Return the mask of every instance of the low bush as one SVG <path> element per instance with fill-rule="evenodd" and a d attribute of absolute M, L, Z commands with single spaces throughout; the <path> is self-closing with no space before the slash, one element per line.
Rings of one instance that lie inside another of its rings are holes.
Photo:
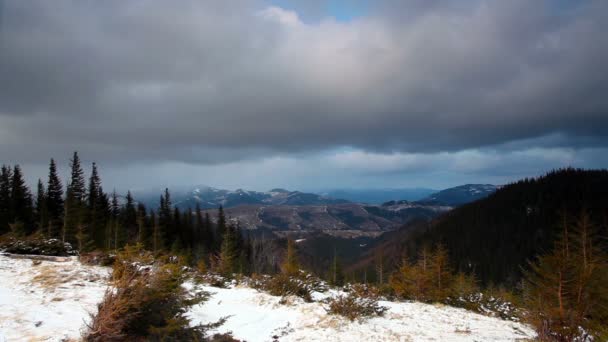
<path fill-rule="evenodd" d="M 356 319 L 360 319 L 383 315 L 387 308 L 378 304 L 379 295 L 378 290 L 361 285 L 353 285 L 346 289 L 349 292 L 345 295 L 341 295 L 333 298 L 328 301 L 329 306 L 327 312 L 331 314 L 340 315 L 345 317 L 352 321 Z"/>
<path fill-rule="evenodd" d="M 94 266 L 111 266 L 115 263 L 116 259 L 116 255 L 114 254 L 107 253 L 100 251 L 96 251 L 87 253 L 80 254 L 79 261 L 84 264 Z"/>
<path fill-rule="evenodd" d="M 272 295 L 279 296 L 296 296 L 301 298 L 308 302 L 312 302 L 312 292 L 325 292 L 327 288 L 326 284 L 311 274 L 301 271 L 295 275 L 279 274 L 274 276 L 260 275 L 253 275 L 250 281 L 250 286 L 259 290 L 265 291 Z"/>
<path fill-rule="evenodd" d="M 185 279 L 185 274 L 179 264 L 167 264 L 155 263 L 151 254 L 143 251 L 136 247 L 126 247 L 124 252 L 119 252 L 112 273 L 113 287 L 107 291 L 102 302 L 98 307 L 98 313 L 92 317 L 89 329 L 83 337 L 84 341 L 206 341 L 205 331 L 213 326 L 191 326 L 185 315 L 188 307 L 204 300 L 204 294 L 192 298 L 181 285 Z"/>
<path fill-rule="evenodd" d="M 23 239 L 18 239 L 14 237 L 9 237 L 0 242 L 0 251 L 13 254 L 39 255 L 52 256 L 74 256 L 78 255 L 78 251 L 74 250 L 71 244 L 65 242 L 65 243 L 57 239 L 48 239 L 41 236 L 31 236 Z"/>

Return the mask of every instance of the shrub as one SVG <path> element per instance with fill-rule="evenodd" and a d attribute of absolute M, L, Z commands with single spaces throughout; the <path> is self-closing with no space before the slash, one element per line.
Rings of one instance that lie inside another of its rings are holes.
<path fill-rule="evenodd" d="M 16 254 L 38 255 L 55 256 L 74 256 L 78 255 L 78 251 L 74 250 L 71 244 L 63 242 L 57 239 L 47 239 L 41 236 L 32 236 L 24 239 L 17 239 L 13 237 L 9 237 L 0 243 L 0 249 L 7 253 Z"/>
<path fill-rule="evenodd" d="M 208 327 L 202 325 L 191 327 L 185 315 L 188 306 L 198 303 L 204 299 L 204 294 L 190 299 L 182 285 L 185 278 L 182 268 L 177 264 L 155 264 L 150 253 L 141 251 L 138 247 L 126 247 L 124 252 L 119 253 L 115 262 L 112 276 L 113 280 L 113 288 L 106 291 L 103 302 L 98 306 L 98 313 L 94 315 L 88 331 L 84 337 L 84 341 L 163 341 L 167 340 L 176 341 L 205 341 L 205 331 Z"/>
<path fill-rule="evenodd" d="M 256 275 L 252 276 L 250 285 L 254 288 L 265 291 L 272 295 L 279 296 L 296 296 L 301 298 L 308 302 L 312 302 L 312 292 L 323 292 L 327 290 L 327 286 L 322 281 L 308 273 L 301 271 L 295 275 L 281 274 L 274 276 L 262 276 Z"/>
<path fill-rule="evenodd" d="M 79 261 L 84 264 L 88 265 L 97 266 L 111 266 L 115 263 L 116 259 L 116 255 L 99 251 L 93 251 L 95 252 L 84 253 L 79 256 Z"/>
<path fill-rule="evenodd" d="M 379 305 L 378 300 L 378 294 L 377 290 L 361 285 L 353 285 L 348 289 L 349 291 L 347 295 L 340 295 L 329 300 L 329 308 L 327 309 L 328 313 L 343 316 L 352 321 L 359 319 L 383 315 L 387 308 Z"/>

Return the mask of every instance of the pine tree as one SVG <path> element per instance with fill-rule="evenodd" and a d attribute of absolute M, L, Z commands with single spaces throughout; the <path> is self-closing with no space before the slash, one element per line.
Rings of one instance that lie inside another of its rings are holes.
<path fill-rule="evenodd" d="M 40 178 L 37 185 L 37 194 L 36 198 L 35 209 L 37 225 L 39 231 L 44 231 L 48 226 L 48 218 L 47 199 L 46 192 L 43 184 Z"/>
<path fill-rule="evenodd" d="M 10 230 L 9 225 L 13 220 L 13 216 L 11 212 L 11 189 L 12 171 L 9 166 L 3 165 L 1 169 L 0 176 L 0 235 L 4 234 Z"/>
<path fill-rule="evenodd" d="M 49 169 L 49 178 L 47 184 L 47 207 L 49 215 L 49 225 L 47 228 L 47 236 L 56 238 L 59 237 L 62 224 L 64 206 L 62 185 L 57 173 L 55 161 L 51 158 Z"/>
<path fill-rule="evenodd" d="M 28 234 L 34 231 L 34 222 L 33 209 L 32 196 L 29 189 L 25 183 L 21 169 L 19 165 L 15 165 L 13 169 L 11 184 L 11 196 L 10 200 L 11 204 L 10 211 L 12 214 L 13 223 L 20 224 L 22 225 L 23 233 Z"/>

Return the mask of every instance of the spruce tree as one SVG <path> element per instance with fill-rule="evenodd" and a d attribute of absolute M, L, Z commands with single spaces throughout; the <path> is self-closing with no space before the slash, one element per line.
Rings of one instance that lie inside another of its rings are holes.
<path fill-rule="evenodd" d="M 84 222 L 86 218 L 86 210 L 85 201 L 86 193 L 84 173 L 81 166 L 79 157 L 77 152 L 74 152 L 70 165 L 71 173 L 70 180 L 66 189 L 66 198 L 64 208 L 64 220 L 62 236 L 63 241 L 74 243 L 78 241 L 79 248 L 83 247 L 84 240 L 88 238 L 89 234 L 86 230 L 87 226 Z"/>
<path fill-rule="evenodd" d="M 89 231 L 96 247 L 103 248 L 106 244 L 105 242 L 107 238 L 105 232 L 108 213 L 107 198 L 102 189 L 100 176 L 99 176 L 96 163 L 93 162 L 92 165 L 87 192 L 87 215 L 89 227 Z"/>
<path fill-rule="evenodd" d="M 37 225 L 39 231 L 44 231 L 48 226 L 48 219 L 47 198 L 46 193 L 43 182 L 39 178 L 37 186 L 37 194 L 36 198 L 35 209 Z"/>
<path fill-rule="evenodd" d="M 23 233 L 30 234 L 34 229 L 34 222 L 33 209 L 32 196 L 29 189 L 25 183 L 21 169 L 19 165 L 15 165 L 13 169 L 11 184 L 11 196 L 10 200 L 11 204 L 10 210 L 13 216 L 12 219 L 14 224 L 22 224 Z"/>
<path fill-rule="evenodd" d="M 63 212 L 64 205 L 62 184 L 58 176 L 55 161 L 51 158 L 49 169 L 49 178 L 47 184 L 47 206 L 49 217 L 49 225 L 47 228 L 47 235 L 50 237 L 57 238 L 60 234 L 60 230 L 62 226 Z"/>
<path fill-rule="evenodd" d="M 9 166 L 3 165 L 1 169 L 0 176 L 0 235 L 4 234 L 10 230 L 9 225 L 13 220 L 13 216 L 11 212 L 11 187 L 12 171 Z"/>

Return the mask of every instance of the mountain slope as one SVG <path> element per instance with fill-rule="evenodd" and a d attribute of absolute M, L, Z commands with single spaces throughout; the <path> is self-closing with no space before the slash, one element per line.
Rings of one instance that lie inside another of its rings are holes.
<path fill-rule="evenodd" d="M 369 204 L 374 205 L 378 205 L 385 202 L 393 200 L 400 200 L 415 201 L 429 196 L 437 192 L 437 190 L 422 188 L 405 188 L 401 189 L 338 189 L 325 191 L 320 194 L 328 197 L 345 199 L 352 202 Z"/>
<path fill-rule="evenodd" d="M 280 236 L 287 234 L 300 233 L 323 232 L 336 236 L 349 237 L 364 236 L 376 236 L 384 232 L 393 230 L 414 219 L 431 219 L 447 209 L 443 207 L 433 206 L 414 205 L 403 208 L 392 208 L 388 206 L 370 206 L 354 203 L 341 203 L 343 204 L 311 205 L 243 205 L 225 209 L 226 216 L 231 221 L 239 224 L 241 228 L 249 230 L 271 231 Z M 205 209 L 214 219 L 217 214 L 217 209 Z M 287 200 L 281 203 L 288 203 Z"/>
<path fill-rule="evenodd" d="M 371 267 L 374 253 L 384 253 L 386 261 L 395 265 L 404 253 L 412 260 L 423 246 L 433 246 L 442 241 L 447 246 L 453 266 L 462 271 L 474 272 L 483 283 L 507 284 L 514 285 L 520 278 L 521 272 L 520 268 L 537 255 L 550 248 L 560 228 L 560 212 L 568 213 L 568 222 L 571 224 L 584 208 L 589 212 L 596 226 L 604 232 L 608 232 L 608 170 L 590 171 L 567 169 L 553 172 L 535 179 L 527 179 L 503 187 L 488 197 L 459 207 L 431 221 L 407 225 L 398 230 L 382 237 L 352 269 L 361 270 Z"/>
<path fill-rule="evenodd" d="M 468 184 L 447 189 L 434 193 L 419 201 L 422 203 L 432 203 L 449 206 L 457 206 L 472 202 L 486 197 L 495 192 L 498 188 L 497 186 L 489 184 Z"/>

